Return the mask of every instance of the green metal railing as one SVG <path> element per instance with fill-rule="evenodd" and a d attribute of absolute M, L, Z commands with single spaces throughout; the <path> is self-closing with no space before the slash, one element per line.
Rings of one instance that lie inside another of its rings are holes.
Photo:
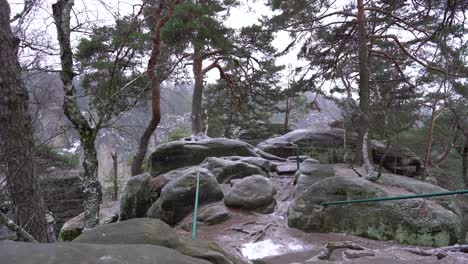
<path fill-rule="evenodd" d="M 196 181 L 196 185 L 195 200 L 193 217 L 192 234 L 192 239 L 195 240 L 196 240 L 197 219 L 198 206 L 199 194 L 199 171 L 197 174 Z"/>
<path fill-rule="evenodd" d="M 343 201 L 323 202 L 319 204 L 322 205 L 333 205 L 344 204 L 361 203 L 374 202 L 387 201 L 396 200 L 411 199 L 418 198 L 431 197 L 444 196 L 460 194 L 464 194 L 468 193 L 468 190 L 458 190 L 456 191 L 438 192 L 423 194 L 421 194 L 402 196 L 384 197 L 376 198 L 360 199 Z"/>

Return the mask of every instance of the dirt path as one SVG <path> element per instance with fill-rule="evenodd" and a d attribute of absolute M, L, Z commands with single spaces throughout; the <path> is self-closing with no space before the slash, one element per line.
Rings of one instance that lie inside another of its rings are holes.
<path fill-rule="evenodd" d="M 308 233 L 287 227 L 287 210 L 291 201 L 293 188 L 291 182 L 293 176 L 278 176 L 270 178 L 278 191 L 276 198 L 278 204 L 274 213 L 266 215 L 258 214 L 229 207 L 231 218 L 222 224 L 210 226 L 200 224 L 197 231 L 197 238 L 215 241 L 230 253 L 258 264 L 274 264 L 303 263 L 321 252 L 328 242 L 352 242 L 369 249 L 374 253 L 376 257 L 364 257 L 352 260 L 342 257 L 344 250 L 335 250 L 329 262 L 318 261 L 309 263 L 359 263 L 380 264 L 415 263 L 419 264 L 448 263 L 468 263 L 468 254 L 455 253 L 439 261 L 434 256 L 424 257 L 413 254 L 403 250 L 407 246 L 388 241 L 377 241 L 351 235 L 334 233 Z M 176 229 L 182 234 L 189 236 L 193 216 L 188 216 Z M 207 207 L 203 206 L 200 211 Z"/>

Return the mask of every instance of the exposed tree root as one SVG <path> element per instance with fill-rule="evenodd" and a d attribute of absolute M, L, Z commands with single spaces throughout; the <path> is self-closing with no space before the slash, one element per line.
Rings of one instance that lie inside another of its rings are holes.
<path fill-rule="evenodd" d="M 450 246 L 431 249 L 426 249 L 428 250 L 417 248 L 403 248 L 402 250 L 418 255 L 423 256 L 436 256 L 439 260 L 443 258 L 447 257 L 449 252 L 457 252 L 468 253 L 468 245 L 453 245 L 455 246 Z"/>
<path fill-rule="evenodd" d="M 334 243 L 329 243 L 325 246 L 325 250 L 320 253 L 307 261 L 322 260 L 329 260 L 330 257 L 334 250 L 346 248 L 354 250 L 366 250 L 365 248 L 361 246 L 354 243 L 348 242 L 338 242 Z"/>
<path fill-rule="evenodd" d="M 258 241 L 263 238 L 263 237 L 266 233 L 269 227 L 270 227 L 274 224 L 270 223 L 269 224 L 265 226 L 265 227 L 261 229 L 251 233 L 249 236 L 253 236 L 254 237 L 253 241 L 254 243 Z"/>

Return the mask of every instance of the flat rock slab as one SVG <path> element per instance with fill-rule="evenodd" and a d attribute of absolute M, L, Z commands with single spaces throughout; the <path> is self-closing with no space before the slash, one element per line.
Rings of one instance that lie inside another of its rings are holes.
<path fill-rule="evenodd" d="M 15 264 L 36 264 L 55 263 L 78 264 L 99 264 L 103 263 L 122 264 L 130 263 L 135 264 L 211 264 L 208 261 L 187 256 L 169 248 L 151 245 L 103 245 L 91 244 L 69 243 L 48 243 L 50 244 L 0 241 L 0 258 L 2 263 Z"/>
<path fill-rule="evenodd" d="M 284 174 L 293 174 L 295 173 L 297 169 L 297 165 L 296 162 L 293 162 L 289 163 L 281 163 L 277 164 L 276 171 L 277 173 L 281 175 Z"/>

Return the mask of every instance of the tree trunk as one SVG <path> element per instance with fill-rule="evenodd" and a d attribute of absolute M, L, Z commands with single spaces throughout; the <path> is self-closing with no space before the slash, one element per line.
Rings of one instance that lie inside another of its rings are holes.
<path fill-rule="evenodd" d="M 354 162 L 359 165 L 363 165 L 370 166 L 370 161 L 368 158 L 368 142 L 367 138 L 369 129 L 369 96 L 370 98 L 369 81 L 368 56 L 367 38 L 366 29 L 365 13 L 363 0 L 358 0 L 358 14 L 357 19 L 358 23 L 359 67 L 359 95 L 360 97 L 359 106 L 358 131 L 357 147 Z"/>
<path fill-rule="evenodd" d="M 288 133 L 289 119 L 289 115 L 290 111 L 289 106 L 289 95 L 286 100 L 286 107 L 284 123 L 284 128 L 285 132 L 283 133 Z"/>
<path fill-rule="evenodd" d="M 99 224 L 99 216 L 100 206 L 102 199 L 102 188 L 100 183 L 98 179 L 98 165 L 97 153 L 94 145 L 95 139 L 95 135 L 90 136 L 85 138 L 80 132 L 80 139 L 83 144 L 84 158 L 82 163 L 84 171 L 84 217 L 84 226 L 85 230 L 95 227 Z"/>
<path fill-rule="evenodd" d="M 163 2 L 151 12 L 155 22 L 152 31 L 152 35 L 151 39 L 152 43 L 152 48 L 147 68 L 147 75 L 151 81 L 152 99 L 152 118 L 149 123 L 140 139 L 138 150 L 136 155 L 134 156 L 132 164 L 132 176 L 133 176 L 143 173 L 142 166 L 148 147 L 150 139 L 160 122 L 161 118 L 160 101 L 161 97 L 160 92 L 160 85 L 161 79 L 156 75 L 161 49 L 161 41 L 160 30 L 169 20 L 172 17 L 174 8 L 181 1 L 175 0 L 168 8 L 167 13 L 163 16 L 161 16 L 163 9 L 165 9 L 167 3 Z"/>
<path fill-rule="evenodd" d="M 202 60 L 200 48 L 195 44 L 193 59 L 194 88 L 192 102 L 192 116 L 191 114 L 192 122 L 192 134 L 196 135 L 203 131 L 203 121 L 202 117 L 203 107 L 202 105 L 203 91 L 204 88 L 203 83 Z"/>
<path fill-rule="evenodd" d="M 431 152 L 433 136 L 433 132 L 437 116 L 436 112 L 437 112 L 436 108 L 437 104 L 435 103 L 432 110 L 430 121 L 428 129 L 426 142 L 425 149 L 425 153 L 423 170 L 422 177 L 423 181 L 426 178 L 429 171 L 429 167 L 431 163 Z"/>
<path fill-rule="evenodd" d="M 20 41 L 13 35 L 10 25 L 10 8 L 7 0 L 0 0 L 0 124 L 0 139 L 1 161 L 5 166 L 6 181 L 12 205 L 12 209 L 14 216 L 14 222 L 40 242 L 48 242 L 47 223 L 45 215 L 46 209 L 45 204 L 39 190 L 39 184 L 34 169 L 34 143 L 31 119 L 28 109 L 28 93 L 21 79 L 21 69 L 18 61 L 17 50 Z"/>
<path fill-rule="evenodd" d="M 53 15 L 57 30 L 57 36 L 60 48 L 61 67 L 62 65 L 61 77 L 65 94 L 63 107 L 64 113 L 73 125 L 79 134 L 84 152 L 84 159 L 82 164 L 84 171 L 83 178 L 84 176 L 84 230 L 95 227 L 99 222 L 99 216 L 100 204 L 102 200 L 102 188 L 98 178 L 98 162 L 96 150 L 94 144 L 99 127 L 92 127 L 81 112 L 76 100 L 76 90 L 73 83 L 74 74 L 73 71 L 73 55 L 70 42 L 70 16 L 72 8 L 74 4 L 74 0 L 59 0 L 52 5 Z"/>
<path fill-rule="evenodd" d="M 465 135 L 465 139 L 464 146 L 462 150 L 462 174 L 464 178 L 464 180 L 465 188 L 468 189 L 468 133 L 466 134 Z"/>
<path fill-rule="evenodd" d="M 118 197 L 119 186 L 118 185 L 118 158 L 117 153 L 111 153 L 111 155 L 113 162 L 112 178 L 113 184 L 112 200 L 115 201 L 117 201 Z"/>

